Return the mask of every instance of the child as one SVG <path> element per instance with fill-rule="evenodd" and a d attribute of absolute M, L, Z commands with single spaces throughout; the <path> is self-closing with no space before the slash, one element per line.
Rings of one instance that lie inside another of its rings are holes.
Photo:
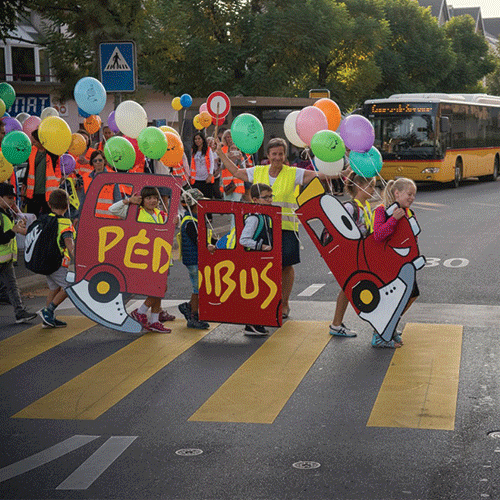
<path fill-rule="evenodd" d="M 383 200 L 383 204 L 376 208 L 374 212 L 374 240 L 382 242 L 394 233 L 399 222 L 402 218 L 412 213 L 409 209 L 415 198 L 416 192 L 416 185 L 411 179 L 405 178 L 401 178 L 388 182 L 382 196 Z M 395 348 L 401 347 L 402 341 L 400 333 L 396 332 L 391 341 L 384 341 L 377 332 L 374 332 L 372 340 L 372 346 L 377 347 Z M 409 308 L 419 295 L 419 290 L 415 281 L 410 299 L 403 313 Z M 385 210 L 395 202 L 400 206 L 394 211 L 392 216 L 388 217 Z"/>
<path fill-rule="evenodd" d="M 158 209 L 160 198 L 159 192 L 156 188 L 147 186 L 142 188 L 140 195 L 134 194 L 130 197 L 115 203 L 109 207 L 109 211 L 113 214 L 126 219 L 129 204 L 135 204 L 140 205 L 137 220 L 139 222 L 158 224 L 164 224 L 167 217 L 166 213 Z M 161 297 L 155 297 L 149 296 L 140 307 L 132 311 L 130 316 L 142 325 L 145 330 L 162 333 L 171 333 L 171 329 L 165 327 L 161 321 L 171 321 L 176 318 L 161 310 Z M 148 322 L 147 311 L 151 308 L 150 320 Z"/>
<path fill-rule="evenodd" d="M 345 182 L 345 187 L 352 200 L 344 205 L 354 220 L 364 238 L 373 231 L 373 214 L 370 205 L 368 201 L 373 195 L 375 187 L 375 179 L 362 177 L 351 171 Z M 341 290 L 337 298 L 335 314 L 330 329 L 330 334 L 335 336 L 344 337 L 356 337 L 356 333 L 344 325 L 343 320 L 349 302 L 343 290 Z"/>
<path fill-rule="evenodd" d="M 59 320 L 55 318 L 55 310 L 67 297 L 66 289 L 68 285 L 66 279 L 69 263 L 73 259 L 75 230 L 70 219 L 62 216 L 67 212 L 69 200 L 67 193 L 61 189 L 56 189 L 51 192 L 48 202 L 51 212 L 49 216 L 57 217 L 58 223 L 58 230 L 57 243 L 63 257 L 61 267 L 56 271 L 46 277 L 49 291 L 46 301 L 46 307 L 40 310 L 39 313 L 45 326 L 55 328 L 62 327 L 66 327 L 67 323 Z"/>
<path fill-rule="evenodd" d="M 16 323 L 23 323 L 31 321 L 36 318 L 37 314 L 27 311 L 22 301 L 16 278 L 14 267 L 14 263 L 17 259 L 17 253 L 16 234 L 26 235 L 26 224 L 24 220 L 20 220 L 14 224 L 14 207 L 16 200 L 14 189 L 12 185 L 5 183 L 0 183 L 0 282 L 5 286 L 9 302 L 13 305 L 16 318 Z"/>
<path fill-rule="evenodd" d="M 210 328 L 209 322 L 199 321 L 198 308 L 199 301 L 198 298 L 198 221 L 197 216 L 198 208 L 197 201 L 203 198 L 203 193 L 196 188 L 193 188 L 182 192 L 181 204 L 187 209 L 181 221 L 180 233 L 181 237 L 181 244 L 182 262 L 187 267 L 192 286 L 192 293 L 190 302 L 181 303 L 178 307 L 180 311 L 185 317 L 189 328 L 204 329 Z M 213 252 L 216 247 L 212 244 L 208 244 L 209 251 Z"/>
<path fill-rule="evenodd" d="M 272 230 L 270 218 L 269 216 L 257 213 L 248 215 L 245 220 L 245 225 L 240 236 L 239 243 L 243 246 L 250 250 L 268 251 L 272 250 Z M 264 205 L 271 205 L 273 200 L 272 189 L 268 184 L 258 183 L 251 186 L 250 195 L 253 203 Z M 247 324 L 244 331 L 246 336 L 261 336 L 269 334 L 264 326 Z M 263 228 L 258 232 L 259 225 Z M 263 224 L 259 224 L 262 220 Z"/>

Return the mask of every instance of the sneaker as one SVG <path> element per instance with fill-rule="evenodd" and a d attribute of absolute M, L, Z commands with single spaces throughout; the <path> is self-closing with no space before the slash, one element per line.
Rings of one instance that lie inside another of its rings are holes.
<path fill-rule="evenodd" d="M 186 320 L 189 321 L 191 317 L 191 308 L 189 303 L 187 302 L 183 303 L 181 303 L 178 307 L 179 311 L 183 314 Z"/>
<path fill-rule="evenodd" d="M 387 341 L 386 341 L 375 331 L 374 330 L 371 345 L 376 348 L 386 348 L 393 349 L 401 347 L 401 344 L 393 340 Z"/>
<path fill-rule="evenodd" d="M 198 314 L 194 314 L 188 319 L 187 323 L 187 327 L 189 328 L 200 329 L 209 329 L 210 327 L 209 323 L 208 322 L 199 320 Z"/>
<path fill-rule="evenodd" d="M 147 328 L 149 323 L 148 320 L 147 315 L 138 312 L 138 309 L 134 309 L 130 314 L 131 317 L 140 324 L 141 324 L 143 328 Z"/>
<path fill-rule="evenodd" d="M 173 321 L 175 320 L 175 316 L 170 314 L 166 311 L 162 310 L 159 314 L 159 320 L 161 323 L 169 321 Z"/>
<path fill-rule="evenodd" d="M 59 320 L 58 319 L 54 317 L 54 323 L 56 328 L 62 328 L 67 326 L 67 323 L 63 321 Z"/>
<path fill-rule="evenodd" d="M 249 336 L 264 336 L 268 334 L 268 332 L 264 326 L 256 325 L 246 325 L 244 331 L 244 335 Z"/>
<path fill-rule="evenodd" d="M 165 327 L 161 322 L 158 321 L 153 323 L 149 323 L 146 328 L 147 330 L 155 332 L 164 333 L 171 333 L 171 329 Z"/>
<path fill-rule="evenodd" d="M 25 323 L 31 321 L 37 317 L 37 313 L 31 313 L 26 310 L 22 310 L 16 317 L 16 323 L 20 324 L 21 323 Z"/>
<path fill-rule="evenodd" d="M 38 312 L 38 313 L 42 319 L 44 325 L 51 327 L 55 327 L 56 326 L 55 322 L 54 313 L 46 307 L 42 309 Z"/>
<path fill-rule="evenodd" d="M 334 336 L 344 337 L 348 338 L 352 338 L 357 336 L 356 332 L 353 331 L 342 323 L 340 326 L 336 327 L 331 324 L 329 328 L 329 333 Z"/>

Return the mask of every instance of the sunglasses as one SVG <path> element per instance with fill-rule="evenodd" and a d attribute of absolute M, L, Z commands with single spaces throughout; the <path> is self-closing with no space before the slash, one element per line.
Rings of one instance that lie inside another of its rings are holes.
<path fill-rule="evenodd" d="M 95 162 L 104 162 L 104 159 L 100 158 L 96 158 L 92 161 Z"/>

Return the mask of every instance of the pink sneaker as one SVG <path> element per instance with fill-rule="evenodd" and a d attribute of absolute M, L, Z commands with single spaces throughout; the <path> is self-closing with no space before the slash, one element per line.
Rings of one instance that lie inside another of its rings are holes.
<path fill-rule="evenodd" d="M 170 314 L 166 311 L 162 310 L 159 314 L 159 320 L 161 323 L 169 321 L 173 321 L 175 320 L 175 316 Z"/>
<path fill-rule="evenodd" d="M 135 320 L 142 325 L 143 329 L 148 327 L 148 319 L 146 314 L 142 314 L 138 312 L 138 309 L 134 309 L 130 314 L 131 317 Z"/>
<path fill-rule="evenodd" d="M 161 323 L 159 321 L 152 323 L 150 323 L 145 327 L 150 331 L 162 333 L 171 333 L 171 329 L 167 328 Z"/>

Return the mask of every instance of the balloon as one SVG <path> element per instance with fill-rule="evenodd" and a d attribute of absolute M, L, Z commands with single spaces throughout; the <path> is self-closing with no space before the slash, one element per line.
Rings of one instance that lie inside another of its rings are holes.
<path fill-rule="evenodd" d="M 300 112 L 299 110 L 289 113 L 285 119 L 284 125 L 284 129 L 285 135 L 290 142 L 291 143 L 300 148 L 304 148 L 308 145 L 305 142 L 301 140 L 297 133 L 296 128 L 296 123 L 297 117 Z"/>
<path fill-rule="evenodd" d="M 49 107 L 43 109 L 41 114 L 40 117 L 42 121 L 46 118 L 50 116 L 53 116 L 58 117 L 59 115 L 59 113 L 55 108 Z"/>
<path fill-rule="evenodd" d="M 119 170 L 128 171 L 134 166 L 136 156 L 134 148 L 130 141 L 123 137 L 115 136 L 106 141 L 104 148 L 104 154 L 109 164 Z"/>
<path fill-rule="evenodd" d="M 147 127 L 147 114 L 143 107 L 135 101 L 128 100 L 119 104 L 115 111 L 115 115 L 114 116 L 116 124 L 121 132 L 125 135 L 133 138 L 137 138 L 142 130 Z"/>
<path fill-rule="evenodd" d="M 199 116 L 198 120 L 202 127 L 209 127 L 212 123 L 212 117 L 208 111 L 204 111 L 197 116 Z"/>
<path fill-rule="evenodd" d="M 201 104 L 199 108 L 199 112 L 200 114 L 204 111 L 208 111 L 207 105 L 206 101 L 205 103 Z"/>
<path fill-rule="evenodd" d="M 28 113 L 22 112 L 16 116 L 16 119 L 22 124 L 27 120 L 30 116 Z"/>
<path fill-rule="evenodd" d="M 68 150 L 72 155 L 76 156 L 80 156 L 86 151 L 87 147 L 87 143 L 85 138 L 81 134 L 77 133 L 73 133 L 70 145 Z"/>
<path fill-rule="evenodd" d="M 182 106 L 183 107 L 187 108 L 191 106 L 193 102 L 192 97 L 188 94 L 183 94 L 180 98 L 180 103 Z"/>
<path fill-rule="evenodd" d="M 351 151 L 349 158 L 351 168 L 359 175 L 368 178 L 377 175 L 381 170 L 383 162 L 382 157 L 377 148 L 371 147 L 369 151 L 365 152 L 361 152 Z"/>
<path fill-rule="evenodd" d="M 180 138 L 180 134 L 172 127 L 165 125 L 159 127 L 164 133 L 166 132 L 170 132 L 175 134 L 176 135 Z"/>
<path fill-rule="evenodd" d="M 0 183 L 1 183 L 9 179 L 14 171 L 13 166 L 10 162 L 6 160 L 1 150 L 0 151 Z"/>
<path fill-rule="evenodd" d="M 202 124 L 201 124 L 199 120 L 200 116 L 198 113 L 193 119 L 193 123 L 194 127 L 198 130 L 200 130 L 204 128 Z"/>
<path fill-rule="evenodd" d="M 76 166 L 76 161 L 74 157 L 70 154 L 67 154 L 67 153 L 60 156 L 60 167 L 62 175 L 66 176 L 70 174 L 75 170 Z"/>
<path fill-rule="evenodd" d="M 237 116 L 233 121 L 231 127 L 231 134 L 234 144 L 243 152 L 247 154 L 252 154 L 258 151 L 262 144 L 264 137 L 264 130 L 260 120 L 253 115 L 248 113 L 244 113 Z"/>
<path fill-rule="evenodd" d="M 328 129 L 328 122 L 326 116 L 319 108 L 312 106 L 307 106 L 301 110 L 297 116 L 296 123 L 296 130 L 300 139 L 308 145 L 310 145 L 312 138 L 316 132 Z"/>
<path fill-rule="evenodd" d="M 6 108 L 7 109 L 11 107 L 15 100 L 16 96 L 16 94 L 14 88 L 9 84 L 5 82 L 1 82 L 3 83 L 0 83 L 0 98 L 4 101 Z"/>
<path fill-rule="evenodd" d="M 67 123 L 62 118 L 54 116 L 50 116 L 41 121 L 38 131 L 40 142 L 45 149 L 54 154 L 61 155 L 67 151 L 71 144 L 72 140 L 72 136 L 71 131 Z"/>
<path fill-rule="evenodd" d="M 108 115 L 107 124 L 114 134 L 116 134 L 120 131 L 117 125 L 116 126 L 115 115 L 115 111 L 113 111 Z"/>
<path fill-rule="evenodd" d="M 74 89 L 74 94 L 75 100 L 79 108 L 80 108 L 86 113 L 93 115 L 98 115 L 103 109 L 106 103 L 106 90 L 100 81 L 92 77 L 84 77 L 77 82 Z"/>
<path fill-rule="evenodd" d="M 359 115 L 350 115 L 343 120 L 340 126 L 339 133 L 343 140 L 347 148 L 353 151 L 360 152 L 368 152 L 374 143 L 375 135 L 373 126 L 369 120 L 363 116 Z"/>
<path fill-rule="evenodd" d="M 173 97 L 171 104 L 173 109 L 177 111 L 181 110 L 182 109 L 182 105 L 179 97 L 175 97 L 174 99 Z"/>
<path fill-rule="evenodd" d="M 218 121 L 215 117 L 212 117 L 212 124 L 219 126 L 223 125 L 225 121 L 225 117 L 219 117 Z"/>
<path fill-rule="evenodd" d="M 341 121 L 341 113 L 339 108 L 337 104 L 333 100 L 326 98 L 322 98 L 315 102 L 313 106 L 319 108 L 325 115 L 327 119 L 328 123 L 328 129 L 334 131 L 338 128 Z"/>
<path fill-rule="evenodd" d="M 141 131 L 137 139 L 139 148 L 146 157 L 154 159 L 161 159 L 166 152 L 168 147 L 167 139 L 163 131 L 156 127 L 147 127 Z"/>
<path fill-rule="evenodd" d="M 318 171 L 323 173 L 326 175 L 331 176 L 339 174 L 344 168 L 344 159 L 342 158 L 333 162 L 326 162 L 317 157 L 314 159 L 314 163 Z"/>
<path fill-rule="evenodd" d="M 33 137 L 31 136 L 32 132 L 38 128 L 41 122 L 40 118 L 36 116 L 30 116 L 23 124 L 23 130 L 29 138 Z"/>
<path fill-rule="evenodd" d="M 0 97 L 0 116 L 3 116 L 5 114 L 6 110 L 6 106 L 4 101 Z"/>
<path fill-rule="evenodd" d="M 343 158 L 345 151 L 345 146 L 341 137 L 336 133 L 330 130 L 323 130 L 316 133 L 311 140 L 311 149 L 316 157 L 325 162 L 334 162 Z"/>
<path fill-rule="evenodd" d="M 167 140 L 168 144 L 168 148 L 165 154 L 161 159 L 161 161 L 165 166 L 174 167 L 181 163 L 183 157 L 184 151 L 184 147 L 182 142 L 178 136 L 170 132 L 165 133 Z"/>
<path fill-rule="evenodd" d="M 3 121 L 5 129 L 5 133 L 8 133 L 14 130 L 18 130 L 22 132 L 23 128 L 21 124 L 16 118 L 10 117 L 6 117 L 1 121 Z"/>
<path fill-rule="evenodd" d="M 7 134 L 6 134 L 2 142 L 2 152 L 6 160 L 11 164 L 16 165 L 24 162 L 30 157 L 32 146 L 29 137 L 22 131 L 15 130 Z"/>
<path fill-rule="evenodd" d="M 85 130 L 91 134 L 95 134 L 101 127 L 102 122 L 100 117 L 97 115 L 90 115 L 89 117 L 85 118 L 84 122 L 84 126 Z"/>

